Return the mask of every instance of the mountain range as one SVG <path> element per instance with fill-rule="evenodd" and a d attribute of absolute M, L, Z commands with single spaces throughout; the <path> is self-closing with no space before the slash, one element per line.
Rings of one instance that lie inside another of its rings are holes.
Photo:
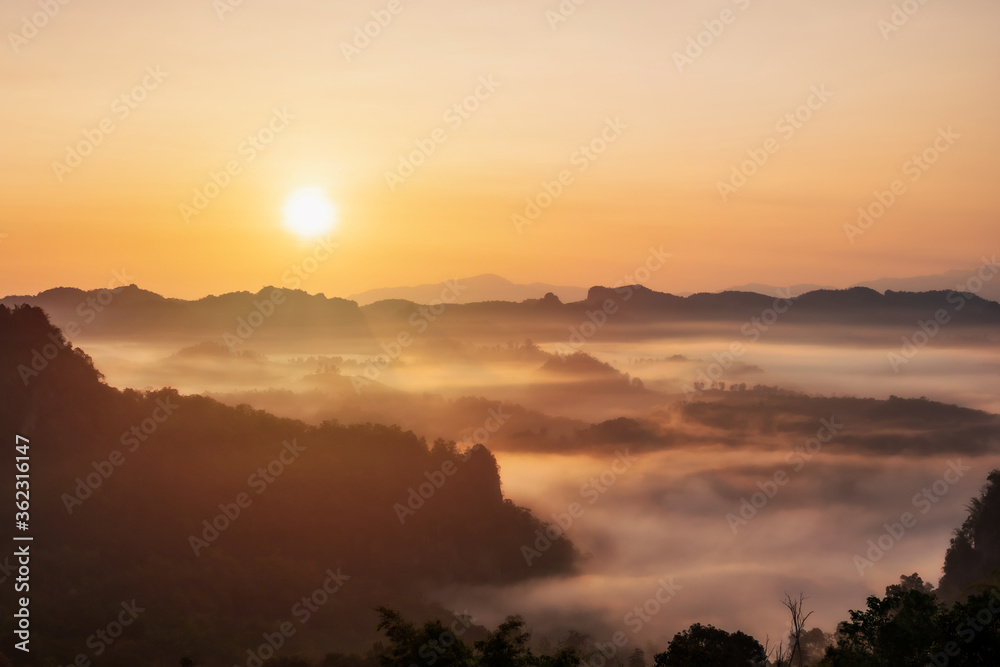
<path fill-rule="evenodd" d="M 588 292 L 587 288 L 543 283 L 518 284 L 495 274 L 484 274 L 453 281 L 467 288 L 456 298 L 455 303 L 468 303 L 490 301 L 507 301 L 516 302 L 543 297 L 546 293 L 554 293 L 564 304 L 585 299 Z M 868 287 L 880 292 L 892 291 L 919 292 L 953 290 L 966 283 L 975 273 L 976 269 L 957 269 L 941 273 L 901 278 L 883 278 L 858 282 L 846 287 Z M 345 297 L 363 306 L 383 300 L 404 300 L 416 303 L 428 303 L 440 297 L 444 283 L 433 283 L 413 286 L 399 286 L 368 290 Z M 798 296 L 812 291 L 844 289 L 839 286 L 814 283 L 802 283 L 784 286 L 761 283 L 749 283 L 726 288 L 722 291 L 752 292 L 770 296 Z M 1000 301 L 1000 282 L 992 284 L 988 281 L 977 295 L 992 301 Z M 679 296 L 688 296 L 692 292 L 679 292 Z"/>
<path fill-rule="evenodd" d="M 961 290 L 976 274 L 977 269 L 958 269 L 942 273 L 902 278 L 884 278 L 856 283 L 852 287 L 867 287 L 883 293 L 890 291 L 921 292 L 949 290 Z M 787 286 L 779 286 L 757 283 L 750 283 L 730 288 L 725 291 L 749 291 L 774 296 L 796 296 L 813 291 L 824 289 L 832 290 L 837 288 L 833 286 L 813 284 L 798 284 Z M 977 292 L 978 296 L 993 301 L 1000 301 L 1000 282 L 994 283 L 988 281 L 984 283 L 982 289 Z"/>
<path fill-rule="evenodd" d="M 821 325 L 832 331 L 835 327 L 897 327 L 912 330 L 937 314 L 951 326 L 1000 325 L 1000 304 L 974 295 L 945 292 L 881 292 L 861 286 L 844 290 L 815 290 L 786 300 L 752 292 L 701 293 L 684 297 L 654 291 L 641 286 L 591 287 L 584 299 L 566 304 L 551 292 L 542 298 L 513 302 L 440 303 L 432 306 L 401 300 L 385 300 L 362 306 L 355 301 L 269 286 L 256 293 L 236 292 L 189 301 L 165 297 L 130 284 L 113 291 L 57 288 L 31 296 L 8 296 L 0 302 L 9 307 L 23 303 L 42 308 L 69 337 L 110 337 L 172 341 L 222 338 L 231 349 L 254 336 L 257 343 L 294 333 L 296 342 L 318 337 L 373 342 L 405 334 L 419 336 L 428 331 L 441 336 L 474 336 L 518 340 L 526 336 L 546 340 L 562 340 L 574 328 L 588 337 L 600 330 L 605 338 L 633 338 L 637 335 L 673 335 L 700 326 L 704 333 L 720 326 L 733 327 L 751 337 L 746 328 L 765 331 L 780 320 L 783 325 Z"/>
<path fill-rule="evenodd" d="M 454 281 L 465 288 L 456 298 L 455 303 L 466 303 L 486 301 L 505 301 L 518 302 L 534 298 L 539 298 L 548 293 L 553 293 L 563 302 L 579 301 L 586 297 L 587 289 L 582 287 L 560 286 L 536 282 L 529 284 L 516 284 L 500 276 L 493 274 L 484 274 Z M 444 285 L 440 283 L 383 288 L 364 291 L 347 297 L 362 306 L 385 300 L 403 300 L 425 304 L 440 298 Z"/>

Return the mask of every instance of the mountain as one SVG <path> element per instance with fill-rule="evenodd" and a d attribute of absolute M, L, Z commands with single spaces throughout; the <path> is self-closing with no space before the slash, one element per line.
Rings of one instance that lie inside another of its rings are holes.
<path fill-rule="evenodd" d="M 995 275 L 984 257 L 984 265 L 991 278 L 984 281 L 981 288 L 977 290 L 975 280 L 970 287 L 969 281 L 977 275 L 978 268 L 954 270 L 937 274 L 900 278 L 883 278 L 855 283 L 852 287 L 867 287 L 883 293 L 888 291 L 905 292 L 962 291 L 971 291 L 983 299 L 1000 302 L 1000 280 L 995 282 L 991 279 Z M 758 283 L 751 283 L 731 288 L 723 291 L 735 291 L 754 292 L 771 296 L 798 296 L 815 290 L 837 290 L 837 287 L 808 284 L 798 284 L 784 287 Z"/>
<path fill-rule="evenodd" d="M 744 285 L 727 288 L 724 292 L 751 292 L 765 295 L 773 297 L 795 297 L 812 291 L 837 289 L 836 287 L 813 284 L 799 284 L 783 287 L 759 283 L 749 283 Z"/>
<path fill-rule="evenodd" d="M 440 283 L 403 287 L 395 287 L 375 289 L 351 295 L 348 298 L 364 306 L 383 300 L 403 300 L 421 304 L 442 302 L 442 292 L 450 293 L 448 282 L 459 286 L 459 292 L 453 303 L 464 303 L 498 301 L 519 302 L 529 299 L 541 298 L 548 293 L 553 293 L 563 302 L 578 301 L 586 297 L 587 288 L 551 285 L 543 283 L 515 284 L 500 276 L 493 274 L 484 274 L 468 278 Z"/>
<path fill-rule="evenodd" d="M 587 313 L 610 302 L 621 308 L 609 321 L 623 322 L 628 320 L 646 322 L 706 321 L 744 323 L 764 319 L 763 314 L 773 310 L 774 320 L 802 324 L 844 324 L 913 326 L 917 320 L 931 317 L 938 309 L 946 309 L 954 322 L 973 325 L 1000 324 L 1000 304 L 971 295 L 955 295 L 945 291 L 916 293 L 888 291 L 884 295 L 870 288 L 856 287 L 844 290 L 815 290 L 787 300 L 748 292 L 699 293 L 684 297 L 656 292 L 640 285 L 614 289 L 602 287 L 591 288 L 586 301 L 581 304 Z"/>
<path fill-rule="evenodd" d="M 970 287 L 969 282 L 976 277 L 978 269 L 961 269 L 938 274 L 904 278 L 885 278 L 864 282 L 859 284 L 882 292 L 889 291 L 903 291 L 918 292 L 942 290 L 974 290 L 976 285 L 975 279 Z M 976 294 L 985 299 L 1000 302 L 1000 281 L 987 280 L 982 283 L 982 287 Z"/>
<path fill-rule="evenodd" d="M 390 426 L 328 422 L 313 426 L 241 405 L 230 407 L 203 396 L 183 396 L 172 390 L 120 391 L 106 385 L 86 354 L 69 344 L 38 307 L 0 308 L 0 430 L 23 445 L 30 475 L 31 595 L 33 664 L 74 664 L 86 637 L 116 617 L 123 603 L 143 610 L 137 626 L 101 660 L 103 665 L 176 665 L 183 655 L 196 655 L 198 665 L 245 663 L 246 650 L 284 623 L 297 621 L 290 650 L 307 650 L 317 645 L 352 650 L 374 639 L 375 606 L 391 603 L 427 614 L 422 588 L 455 584 L 500 584 L 571 572 L 578 557 L 572 544 L 560 535 L 550 541 L 544 557 L 528 565 L 520 549 L 550 527 L 503 496 L 497 461 L 481 444 L 460 452 L 454 443 L 438 440 L 431 446 L 413 433 Z M 302 596 L 311 596 L 323 620 L 304 625 Z M 15 618 L 9 612 L 0 623 L 3 636 L 13 636 Z M 14 497 L 14 475 L 0 479 L 1 492 Z"/>
<path fill-rule="evenodd" d="M 96 338 L 152 342 L 158 340 L 189 345 L 211 340 L 225 344 L 233 352 L 252 339 L 251 349 L 275 345 L 305 350 L 337 340 L 339 353 L 381 354 L 386 340 L 423 338 L 425 343 L 432 339 L 470 337 L 479 339 L 559 341 L 595 335 L 598 329 L 605 338 L 717 333 L 720 326 L 752 337 L 754 331 L 767 331 L 776 323 L 824 326 L 824 335 L 835 337 L 848 333 L 844 326 L 875 332 L 879 327 L 897 327 L 908 333 L 943 310 L 947 318 L 947 338 L 958 326 L 1000 326 L 1000 303 L 951 292 L 881 292 L 861 286 L 845 290 L 817 290 L 786 300 L 750 292 L 699 293 L 684 297 L 658 292 L 641 286 L 591 287 L 583 300 L 565 303 L 552 293 L 520 302 L 496 301 L 424 305 L 404 300 L 383 300 L 361 307 L 354 301 L 268 286 L 257 293 L 237 292 L 190 301 L 163 297 L 129 284 L 112 293 L 106 290 L 83 291 L 59 287 L 34 296 L 6 297 L 1 303 L 10 307 L 23 303 L 43 308 L 72 341 Z M 783 334 L 780 326 L 768 336 Z"/>
<path fill-rule="evenodd" d="M 88 336 L 134 336 L 172 340 L 177 336 L 222 339 L 226 342 L 241 341 L 257 335 L 265 337 L 274 330 L 293 330 L 304 336 L 317 332 L 328 334 L 333 332 L 346 337 L 371 337 L 364 318 L 356 302 L 317 294 L 311 295 L 301 290 L 266 287 L 255 293 L 243 291 L 209 296 L 193 301 L 164 297 L 131 284 L 111 290 L 84 290 L 62 287 L 48 290 L 33 296 L 10 296 L 0 300 L 0 304 L 11 307 L 21 304 L 29 304 L 44 309 L 55 325 L 64 330 L 68 337 L 75 340 L 81 334 Z"/>
<path fill-rule="evenodd" d="M 939 593 L 945 600 L 956 601 L 964 600 L 968 595 L 988 588 L 1000 571 L 1000 470 L 994 470 L 989 475 L 980 495 L 968 504 L 968 516 L 960 528 L 956 530 L 946 555 Z"/>

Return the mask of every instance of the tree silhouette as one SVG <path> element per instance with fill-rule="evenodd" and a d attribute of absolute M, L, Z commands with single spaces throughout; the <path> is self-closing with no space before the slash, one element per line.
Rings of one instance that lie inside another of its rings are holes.
<path fill-rule="evenodd" d="M 803 664 L 809 666 L 818 664 L 823 658 L 827 648 L 833 644 L 833 635 L 825 632 L 819 628 L 813 628 L 803 633 L 800 638 L 801 656 L 802 654 Z"/>
<path fill-rule="evenodd" d="M 518 667 L 530 665 L 535 661 L 529 646 L 530 636 L 524 629 L 524 620 L 520 617 L 510 617 L 485 639 L 477 642 L 475 646 L 481 657 L 480 664 L 484 667 Z"/>
<path fill-rule="evenodd" d="M 991 578 L 1000 567 L 1000 470 L 994 470 L 989 475 L 979 497 L 972 499 L 967 507 L 968 515 L 961 527 L 956 530 L 946 555 L 939 588 L 942 598 L 951 601 L 959 601 L 975 591 L 975 586 Z"/>
<path fill-rule="evenodd" d="M 430 621 L 420 628 L 404 620 L 398 612 L 382 607 L 377 610 L 380 617 L 378 629 L 384 633 L 389 641 L 388 646 L 377 646 L 378 661 L 384 667 L 409 667 L 413 665 L 431 665 L 449 667 L 578 667 L 581 661 L 573 647 L 566 646 L 553 655 L 535 656 L 530 647 L 531 634 L 525 629 L 525 621 L 519 616 L 512 616 L 484 638 L 475 642 L 473 650 L 439 621 Z"/>
<path fill-rule="evenodd" d="M 850 610 L 850 621 L 842 622 L 838 627 L 836 648 L 828 652 L 829 664 L 866 666 L 921 667 L 926 664 L 934 646 L 939 645 L 942 634 L 938 626 L 939 603 L 934 595 L 923 590 L 922 586 L 907 585 L 907 577 L 900 577 L 904 583 L 887 587 L 885 597 L 869 596 L 865 610 Z"/>
<path fill-rule="evenodd" d="M 382 649 L 378 657 L 380 664 L 384 667 L 391 667 L 426 664 L 433 656 L 435 665 L 442 667 L 470 667 L 474 664 L 472 651 L 452 630 L 439 621 L 429 621 L 420 628 L 404 620 L 398 612 L 384 607 L 377 608 L 380 619 L 377 629 L 384 632 L 390 644 Z"/>
<path fill-rule="evenodd" d="M 704 626 L 697 623 L 686 630 L 676 634 L 665 651 L 654 656 L 656 667 L 687 667 L 695 665 L 699 667 L 754 667 L 766 661 L 765 648 L 754 638 L 739 631 L 730 633 L 710 625 Z"/>
<path fill-rule="evenodd" d="M 791 616 L 791 627 L 789 641 L 789 649 L 788 664 L 793 664 L 796 659 L 799 667 L 804 667 L 804 659 L 802 645 L 802 639 L 805 623 L 813 612 L 804 613 L 805 598 L 802 592 L 797 600 L 786 593 L 785 599 L 782 603 L 788 610 Z"/>

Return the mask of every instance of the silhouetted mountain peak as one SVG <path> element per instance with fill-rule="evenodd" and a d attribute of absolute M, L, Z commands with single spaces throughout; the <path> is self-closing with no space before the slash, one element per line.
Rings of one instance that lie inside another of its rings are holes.
<path fill-rule="evenodd" d="M 555 307 L 563 305 L 562 301 L 553 292 L 549 292 L 539 299 L 529 299 L 524 301 L 523 303 L 536 305 L 544 308 Z"/>
<path fill-rule="evenodd" d="M 74 402 L 73 407 L 78 414 L 83 403 L 92 399 L 97 391 L 107 388 L 100 372 L 95 369 L 90 358 L 84 352 L 68 343 L 60 330 L 53 326 L 43 309 L 25 305 L 12 308 L 0 305 L 0 396 L 5 397 L 0 406 L 0 420 L 17 420 L 24 425 L 31 424 L 37 412 L 34 405 L 39 401 L 63 401 L 67 395 L 81 396 L 81 400 Z"/>

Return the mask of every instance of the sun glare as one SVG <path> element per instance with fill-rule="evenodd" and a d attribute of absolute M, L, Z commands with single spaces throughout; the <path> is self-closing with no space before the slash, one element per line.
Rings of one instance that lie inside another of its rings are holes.
<path fill-rule="evenodd" d="M 336 221 L 336 209 L 320 188 L 316 187 L 310 187 L 301 189 L 292 194 L 287 201 L 284 208 L 284 224 L 287 229 L 300 237 L 309 238 L 325 234 L 332 230 Z"/>

